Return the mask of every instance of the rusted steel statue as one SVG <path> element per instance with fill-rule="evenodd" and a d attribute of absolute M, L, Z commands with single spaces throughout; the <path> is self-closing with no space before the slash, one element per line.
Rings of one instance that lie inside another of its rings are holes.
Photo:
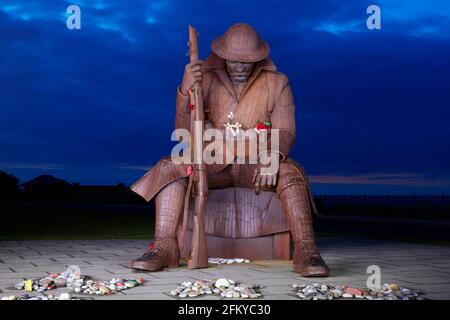
<path fill-rule="evenodd" d="M 213 53 L 203 62 L 194 58 L 186 67 L 181 85 L 177 88 L 176 107 L 176 128 L 184 128 L 192 131 L 191 95 L 194 89 L 201 85 L 203 97 L 205 128 L 215 128 L 226 131 L 232 121 L 244 130 L 254 128 L 260 121 L 279 131 L 279 148 L 267 152 L 280 155 L 278 171 L 271 174 L 263 173 L 265 164 L 259 162 L 255 164 L 219 163 L 205 165 L 207 176 L 207 189 L 217 189 L 231 187 L 254 188 L 257 195 L 260 190 L 277 192 L 283 211 L 288 222 L 294 244 L 294 253 L 293 260 L 294 270 L 304 276 L 327 276 L 330 270 L 321 257 L 315 243 L 312 220 L 317 213 L 311 194 L 307 177 L 301 165 L 287 157 L 296 139 L 296 130 L 293 95 L 286 76 L 278 71 L 269 57 L 269 47 L 249 24 L 239 23 L 230 27 L 223 36 L 216 38 L 211 45 Z M 130 268 L 154 271 L 178 265 L 180 253 L 177 238 L 178 226 L 185 207 L 185 197 L 193 167 L 188 164 L 174 164 L 169 156 L 162 159 L 130 188 L 149 202 L 155 196 L 156 213 L 155 240 L 152 247 L 143 256 L 131 261 Z M 191 267 L 204 267 L 201 263 Z"/>

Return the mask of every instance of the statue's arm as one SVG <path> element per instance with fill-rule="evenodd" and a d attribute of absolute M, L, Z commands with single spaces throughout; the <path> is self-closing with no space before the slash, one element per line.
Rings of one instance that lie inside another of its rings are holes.
<path fill-rule="evenodd" d="M 283 158 L 287 157 L 291 150 L 295 142 L 296 136 L 295 108 L 292 91 L 288 79 L 285 75 L 279 74 L 278 84 L 275 93 L 274 107 L 270 119 L 273 129 L 279 129 L 279 152 L 282 154 Z"/>
<path fill-rule="evenodd" d="M 183 128 L 189 130 L 190 130 L 190 110 L 188 105 L 190 103 L 188 94 L 187 96 L 183 95 L 180 90 L 180 86 L 177 87 L 176 102 L 176 111 L 175 128 L 178 129 Z"/>
<path fill-rule="evenodd" d="M 189 107 L 190 99 L 189 95 L 184 95 L 181 91 L 181 86 L 178 86 L 176 96 L 176 110 L 175 129 L 183 128 L 189 130 L 190 130 L 190 115 L 191 111 Z M 205 109 L 209 108 L 207 102 L 208 100 L 208 91 L 212 81 L 211 74 L 205 73 L 202 78 L 203 96 L 203 104 Z M 205 127 L 212 127 L 206 116 L 205 119 Z"/>

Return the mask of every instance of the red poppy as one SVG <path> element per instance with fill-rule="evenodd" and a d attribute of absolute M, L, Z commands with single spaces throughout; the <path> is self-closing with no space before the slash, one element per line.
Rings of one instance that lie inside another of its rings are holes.
<path fill-rule="evenodd" d="M 267 121 L 260 121 L 258 120 L 255 126 L 255 128 L 257 131 L 264 130 L 270 130 L 271 126 L 271 123 Z"/>
<path fill-rule="evenodd" d="M 156 247 L 155 246 L 154 242 L 150 242 L 152 243 L 149 243 L 149 249 L 152 250 Z"/>
<path fill-rule="evenodd" d="M 194 94 L 192 90 L 190 88 L 189 91 L 189 96 L 191 103 L 190 102 L 188 106 L 191 111 L 194 110 L 195 106 L 192 102 L 193 100 L 194 102 Z"/>
<path fill-rule="evenodd" d="M 187 173 L 189 177 L 190 176 L 193 174 L 193 166 L 191 165 L 189 165 L 187 169 Z"/>

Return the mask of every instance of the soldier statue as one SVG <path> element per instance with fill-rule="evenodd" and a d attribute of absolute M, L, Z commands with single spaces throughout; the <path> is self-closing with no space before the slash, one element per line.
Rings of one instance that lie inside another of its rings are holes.
<path fill-rule="evenodd" d="M 207 165 L 207 180 L 210 189 L 233 187 L 253 188 L 257 191 L 272 191 L 277 193 L 290 230 L 294 245 L 293 263 L 294 271 L 305 277 L 327 277 L 330 270 L 320 255 L 315 242 L 312 220 L 317 214 L 307 177 L 301 165 L 288 157 L 296 138 L 295 110 L 293 96 L 287 77 L 279 71 L 269 57 L 269 45 L 260 38 L 254 28 L 247 24 L 239 23 L 230 27 L 223 36 L 217 38 L 211 43 L 212 54 L 203 62 L 199 60 L 186 65 L 181 85 L 178 86 L 176 96 L 176 128 L 190 129 L 190 118 L 189 97 L 190 89 L 198 82 L 202 83 L 205 119 L 205 127 L 224 130 L 224 124 L 232 122 L 239 123 L 242 130 L 254 128 L 258 121 L 263 120 L 270 124 L 271 128 L 279 130 L 279 150 L 269 150 L 277 153 L 280 160 L 277 172 L 269 175 L 260 173 L 265 164 L 229 163 Z M 177 237 L 179 223 L 183 211 L 189 173 L 188 166 L 184 164 L 175 164 L 169 156 L 162 159 L 130 188 L 148 201 L 155 197 L 156 210 L 155 237 L 152 247 L 142 256 L 130 262 L 130 268 L 152 271 L 158 271 L 165 267 L 179 266 L 180 252 Z"/>

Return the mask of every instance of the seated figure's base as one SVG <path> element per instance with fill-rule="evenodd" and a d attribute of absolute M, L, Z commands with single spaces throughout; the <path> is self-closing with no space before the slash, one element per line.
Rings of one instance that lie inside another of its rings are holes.
<path fill-rule="evenodd" d="M 242 239 L 236 239 L 223 237 L 207 234 L 208 257 L 231 258 L 243 258 L 253 260 L 290 260 L 290 232 L 288 231 L 259 237 Z M 184 241 L 184 249 L 180 254 L 181 258 L 187 259 L 189 253 L 192 231 L 188 230 L 187 229 Z M 179 240 L 181 243 L 181 237 L 179 236 Z"/>

